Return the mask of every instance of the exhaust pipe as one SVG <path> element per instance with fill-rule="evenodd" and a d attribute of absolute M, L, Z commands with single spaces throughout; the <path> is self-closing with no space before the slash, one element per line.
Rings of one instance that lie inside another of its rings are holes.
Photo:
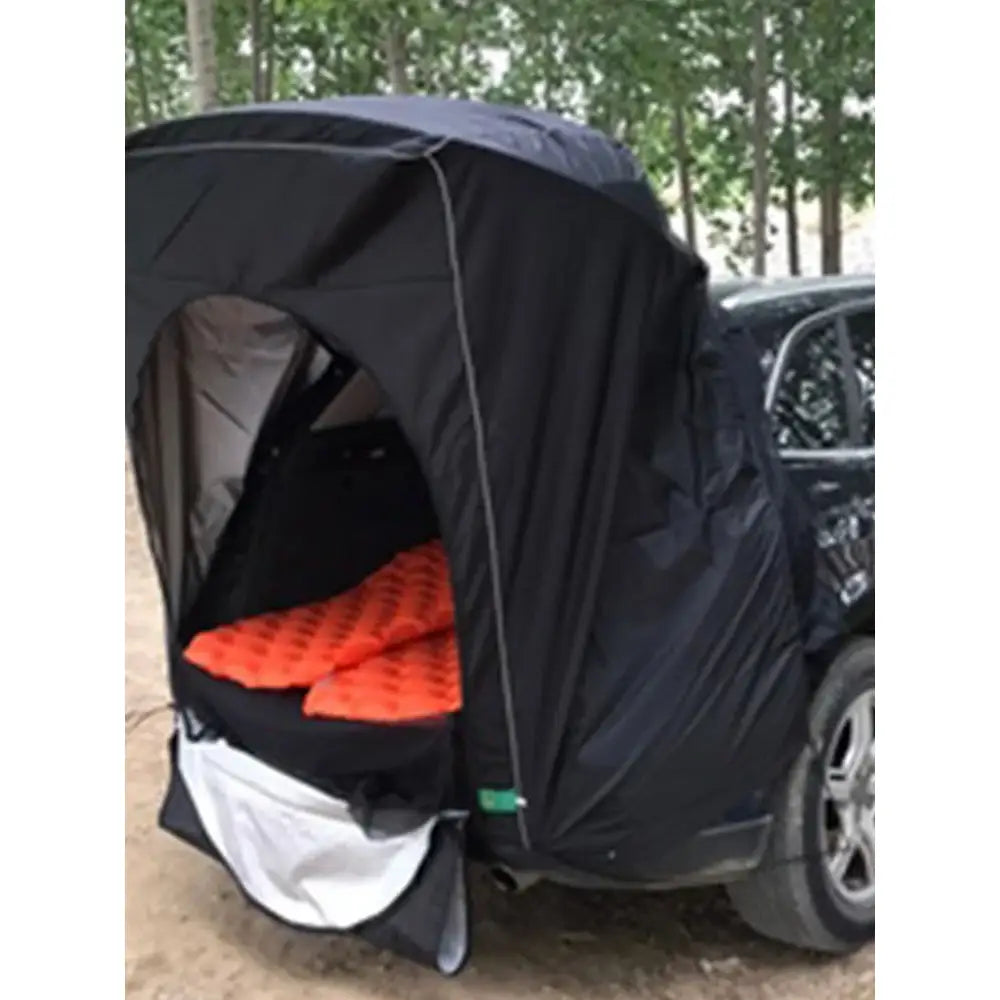
<path fill-rule="evenodd" d="M 516 893 L 524 891 L 540 881 L 540 877 L 532 873 L 515 872 L 504 866 L 497 865 L 490 868 L 490 874 L 496 886 L 502 891 L 508 893 Z"/>

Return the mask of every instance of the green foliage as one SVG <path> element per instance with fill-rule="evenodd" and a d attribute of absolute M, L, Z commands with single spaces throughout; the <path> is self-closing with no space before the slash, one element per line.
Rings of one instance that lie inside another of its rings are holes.
<path fill-rule="evenodd" d="M 734 265 L 744 253 L 752 176 L 752 27 L 754 11 L 765 3 L 769 35 L 771 112 L 768 152 L 773 199 L 779 203 L 789 182 L 807 199 L 835 180 L 846 203 L 859 208 L 874 196 L 874 6 L 872 0 L 505 0 L 259 0 L 264 29 L 258 42 L 271 99 L 317 98 L 347 93 L 385 92 L 395 86 L 418 92 L 478 98 L 547 108 L 592 124 L 631 146 L 661 192 L 674 187 L 681 158 L 689 165 L 691 196 L 714 236 L 735 251 Z M 126 0 L 126 121 L 133 126 L 186 113 L 191 108 L 184 0 Z M 215 0 L 219 96 L 223 104 L 250 102 L 253 90 L 251 0 Z M 794 117 L 786 121 L 782 107 L 782 85 L 794 91 Z"/>
<path fill-rule="evenodd" d="M 145 116 L 141 104 L 136 67 L 137 50 L 143 65 L 150 113 L 153 120 L 160 120 L 185 113 L 190 107 L 188 56 L 184 0 L 131 0 L 127 7 L 127 14 L 131 10 L 134 33 L 126 32 L 126 119 L 135 124 L 145 123 Z"/>

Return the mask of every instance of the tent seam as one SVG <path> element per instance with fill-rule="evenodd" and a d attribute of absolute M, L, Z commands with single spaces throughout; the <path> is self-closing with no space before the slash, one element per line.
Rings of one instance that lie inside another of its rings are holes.
<path fill-rule="evenodd" d="M 513 685 L 510 673 L 495 513 L 491 491 L 485 432 L 481 411 L 466 315 L 453 203 L 444 170 L 435 155 L 438 149 L 431 149 L 424 154 L 434 173 L 440 194 L 445 223 L 447 247 L 453 279 L 453 294 L 457 325 L 473 425 L 478 470 L 489 556 L 491 585 L 496 623 L 496 641 L 510 755 L 512 776 L 517 796 L 517 824 L 523 847 L 530 851 L 531 845 L 524 814 L 523 784 L 521 775 L 519 744 L 514 713 Z"/>
<path fill-rule="evenodd" d="M 269 140 L 207 140 L 160 146 L 142 146 L 126 150 L 125 158 L 142 159 L 173 155 L 188 155 L 198 152 L 259 152 L 265 150 L 291 152 L 313 152 L 323 154 L 334 152 L 346 152 L 361 158 L 382 156 L 404 162 L 415 162 L 424 157 L 431 157 L 451 141 L 443 138 L 434 140 L 426 150 L 406 151 L 384 146 L 365 147 L 331 142 L 304 142 Z"/>

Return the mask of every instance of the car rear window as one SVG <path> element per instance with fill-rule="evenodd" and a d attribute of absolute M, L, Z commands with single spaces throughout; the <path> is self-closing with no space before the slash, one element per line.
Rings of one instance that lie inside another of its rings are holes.
<path fill-rule="evenodd" d="M 777 445 L 782 450 L 821 450 L 850 447 L 851 443 L 846 377 L 835 324 L 831 323 L 806 332 L 793 343 L 780 371 L 772 412 L 772 417 Z"/>

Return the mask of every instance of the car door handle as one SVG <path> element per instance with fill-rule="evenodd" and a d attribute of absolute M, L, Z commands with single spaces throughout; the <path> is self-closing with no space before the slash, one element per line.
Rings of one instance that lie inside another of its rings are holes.
<path fill-rule="evenodd" d="M 839 483 L 832 481 L 821 481 L 812 484 L 809 489 L 810 495 L 814 496 L 825 495 L 838 491 Z"/>

